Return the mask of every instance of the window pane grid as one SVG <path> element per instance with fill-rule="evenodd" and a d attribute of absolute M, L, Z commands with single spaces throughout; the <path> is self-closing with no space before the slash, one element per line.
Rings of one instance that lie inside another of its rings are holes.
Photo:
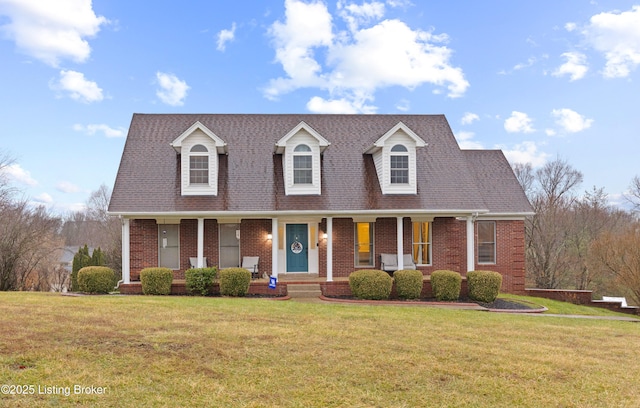
<path fill-rule="evenodd" d="M 409 170 L 408 156 L 404 155 L 391 155 L 390 158 L 390 180 L 392 184 L 409 184 Z"/>
<path fill-rule="evenodd" d="M 374 241 L 373 236 L 373 224 L 365 222 L 363 223 L 356 223 L 355 240 L 355 266 L 373 266 L 374 262 L 373 261 L 374 250 L 373 245 Z"/>
<path fill-rule="evenodd" d="M 208 156 L 190 156 L 190 184 L 208 184 L 209 180 L 209 173 Z"/>
<path fill-rule="evenodd" d="M 297 155 L 293 157 L 294 161 L 294 184 L 312 184 L 313 181 L 312 176 L 313 173 L 312 168 L 312 157 L 309 155 Z"/>
<path fill-rule="evenodd" d="M 485 263 L 494 264 L 496 261 L 496 245 L 495 241 L 496 231 L 496 227 L 495 222 L 489 221 L 478 221 L 477 225 L 478 229 L 478 263 Z"/>
<path fill-rule="evenodd" d="M 416 265 L 431 265 L 431 243 L 430 222 L 413 222 L 413 260 Z"/>

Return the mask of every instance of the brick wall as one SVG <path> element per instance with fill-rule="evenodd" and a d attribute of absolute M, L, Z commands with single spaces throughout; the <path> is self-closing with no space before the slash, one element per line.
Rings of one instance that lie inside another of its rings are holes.
<path fill-rule="evenodd" d="M 497 263 L 489 265 L 476 265 L 475 270 L 491 270 L 503 274 L 502 292 L 524 293 L 525 264 L 524 259 L 524 221 L 506 221 L 496 221 L 497 235 Z M 432 265 L 418 268 L 427 276 L 436 270 L 446 269 L 456 271 L 466 276 L 466 222 L 450 218 L 435 218 L 432 224 Z M 157 266 L 158 260 L 158 232 L 155 220 L 132 220 L 130 225 L 131 259 L 131 280 L 139 280 L 139 273 L 142 268 Z M 271 233 L 271 219 L 247 219 L 241 221 L 241 256 L 260 256 L 259 268 L 261 273 L 271 274 L 272 255 L 271 242 L 267 238 L 267 234 Z M 355 236 L 355 227 L 352 218 L 333 218 L 333 274 L 335 278 L 346 277 L 357 268 L 354 264 Z M 191 219 L 180 222 L 180 270 L 175 272 L 174 279 L 183 279 L 185 270 L 189 268 L 189 257 L 197 255 L 197 220 Z M 374 232 L 375 267 L 380 268 L 379 253 L 396 253 L 396 217 L 377 219 Z M 218 264 L 218 224 L 216 220 L 205 220 L 204 253 L 210 266 Z M 412 251 L 411 243 L 412 226 L 410 218 L 403 218 L 404 241 L 403 245 L 405 254 Z M 326 277 L 326 240 L 319 239 L 319 276 Z M 319 226 L 319 231 L 326 232 L 326 222 L 324 219 Z"/>

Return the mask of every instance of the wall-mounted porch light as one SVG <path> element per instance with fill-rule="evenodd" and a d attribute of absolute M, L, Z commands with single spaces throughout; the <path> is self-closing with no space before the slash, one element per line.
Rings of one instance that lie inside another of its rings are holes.
<path fill-rule="evenodd" d="M 271 241 L 273 239 L 273 235 L 270 233 L 268 233 L 267 236 L 267 240 Z"/>

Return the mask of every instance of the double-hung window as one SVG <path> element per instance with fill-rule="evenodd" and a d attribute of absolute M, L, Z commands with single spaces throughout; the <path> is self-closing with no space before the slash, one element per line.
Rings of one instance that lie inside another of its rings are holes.
<path fill-rule="evenodd" d="M 391 184 L 409 184 L 409 156 L 407 148 L 404 145 L 399 144 L 392 146 L 390 153 L 390 180 Z"/>
<path fill-rule="evenodd" d="M 431 265 L 431 222 L 412 222 L 413 261 L 417 265 Z"/>
<path fill-rule="evenodd" d="M 366 222 L 357 222 L 355 225 L 355 266 L 374 266 L 374 223 Z"/>
<path fill-rule="evenodd" d="M 198 184 L 202 184 L 209 185 L 209 157 L 207 148 L 204 146 L 199 144 L 194 146 L 190 149 L 189 164 L 189 185 Z"/>
<path fill-rule="evenodd" d="M 478 242 L 477 246 L 478 250 L 478 264 L 496 264 L 496 223 L 493 221 L 477 221 L 477 226 Z"/>
<path fill-rule="evenodd" d="M 313 160 L 311 148 L 305 144 L 301 144 L 295 147 L 293 157 L 293 166 L 294 176 L 293 178 L 294 184 L 313 184 Z"/>

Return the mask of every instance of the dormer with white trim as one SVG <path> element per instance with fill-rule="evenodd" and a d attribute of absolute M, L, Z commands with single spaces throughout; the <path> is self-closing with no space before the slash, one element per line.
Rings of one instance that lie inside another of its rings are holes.
<path fill-rule="evenodd" d="M 372 154 L 380 186 L 383 194 L 417 194 L 416 148 L 427 146 L 427 143 L 408 127 L 400 122 L 373 143 L 375 144 L 365 151 L 366 154 Z"/>
<path fill-rule="evenodd" d="M 205 126 L 197 121 L 170 144 L 181 157 L 181 195 L 218 195 L 218 183 L 219 165 L 218 154 L 227 154 L 227 147 L 226 143 Z"/>
<path fill-rule="evenodd" d="M 282 155 L 282 160 L 285 190 L 286 195 L 321 195 L 321 168 L 320 161 L 321 155 L 330 143 L 316 131 L 303 121 L 294 128 L 278 141 L 275 146 L 275 153 Z"/>

